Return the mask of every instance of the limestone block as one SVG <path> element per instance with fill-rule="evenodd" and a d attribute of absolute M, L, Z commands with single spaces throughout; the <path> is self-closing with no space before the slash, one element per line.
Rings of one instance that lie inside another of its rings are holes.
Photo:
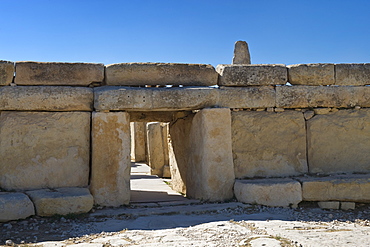
<path fill-rule="evenodd" d="M 370 109 L 361 109 L 359 110 L 340 110 L 334 113 L 330 113 L 326 115 L 318 115 L 307 121 L 307 133 L 308 153 L 309 173 L 321 173 L 326 174 L 337 173 L 370 172 Z"/>
<path fill-rule="evenodd" d="M 130 199 L 130 168 L 131 164 L 130 157 L 130 122 L 128 113 L 124 112 L 116 112 L 100 113 L 94 112 L 92 115 L 92 166 L 90 186 L 90 190 L 93 195 L 95 203 L 104 206 L 118 206 L 129 203 Z"/>
<path fill-rule="evenodd" d="M 7 86 L 9 87 L 0 87 L 0 110 L 29 111 L 92 111 L 93 107 L 93 88 L 76 87 L 46 86 L 17 86 L 13 87 Z"/>
<path fill-rule="evenodd" d="M 343 210 L 354 210 L 355 208 L 355 203 L 353 202 L 341 202 L 340 204 L 340 208 Z"/>
<path fill-rule="evenodd" d="M 322 63 L 317 64 L 299 64 L 287 66 L 288 70 L 288 79 L 289 83 L 293 85 L 309 85 L 313 86 L 318 85 L 335 85 L 334 68 L 334 64 Z"/>
<path fill-rule="evenodd" d="M 171 185 L 174 190 L 182 193 L 186 194 L 187 170 L 189 165 L 190 153 L 190 145 L 191 147 L 190 138 L 190 132 L 193 118 L 195 114 L 191 114 L 184 117 L 180 118 L 175 121 L 171 122 L 169 126 L 170 139 L 169 146 L 169 159 L 171 174 Z"/>
<path fill-rule="evenodd" d="M 73 214 L 87 213 L 92 209 L 93 205 L 93 198 L 88 189 L 86 188 L 69 187 L 69 188 L 46 189 L 29 191 L 26 192 L 34 203 L 37 215 L 42 216 L 64 215 Z"/>
<path fill-rule="evenodd" d="M 170 122 L 174 120 L 174 115 L 178 112 L 174 111 L 131 111 L 129 112 L 130 116 L 130 121 L 133 122 Z"/>
<path fill-rule="evenodd" d="M 0 60 L 0 86 L 5 86 L 10 84 L 13 80 L 15 69 L 14 64 L 13 62 Z"/>
<path fill-rule="evenodd" d="M 362 202 L 370 203 L 370 179 L 369 175 L 336 175 L 338 176 L 322 177 L 312 177 L 298 178 L 302 184 L 302 192 L 303 200 L 308 201 L 339 201 Z"/>
<path fill-rule="evenodd" d="M 247 42 L 243 41 L 237 41 L 235 44 L 234 51 L 234 55 L 233 59 L 232 64 L 251 64 L 251 61 L 250 54 Z"/>
<path fill-rule="evenodd" d="M 306 140 L 305 121 L 302 113 L 295 111 L 285 111 L 281 113 L 245 111 L 239 112 L 232 112 L 232 137 L 235 174 L 237 178 L 252 177 L 275 177 L 299 175 L 307 172 L 306 149 Z"/>
<path fill-rule="evenodd" d="M 218 91 L 219 95 L 219 99 L 217 104 L 219 107 L 238 108 L 260 108 L 275 107 L 275 99 L 276 95 L 274 87 L 270 86 L 260 86 L 256 87 L 252 86 L 253 87 L 221 87 Z"/>
<path fill-rule="evenodd" d="M 343 86 L 280 86 L 276 88 L 276 106 L 284 108 L 301 108 L 328 107 L 351 108 L 355 106 L 370 107 L 370 87 L 365 86 L 361 87 Z"/>
<path fill-rule="evenodd" d="M 87 186 L 89 174 L 90 138 L 90 113 L 86 112 L 18 112 L 4 111 L 0 113 L 0 131 L 1 135 L 0 144 L 0 187 L 10 190 L 17 190 L 47 188 L 82 186 Z"/>
<path fill-rule="evenodd" d="M 131 152 L 133 152 L 133 155 L 135 162 L 144 162 L 147 160 L 146 145 L 146 123 L 144 122 L 131 122 Z M 131 115 L 130 118 L 131 120 Z"/>
<path fill-rule="evenodd" d="M 353 86 L 370 85 L 370 63 L 367 63 L 363 64 L 335 64 L 336 85 L 344 85 Z"/>
<path fill-rule="evenodd" d="M 284 178 L 286 179 L 263 179 L 241 180 L 236 180 L 234 187 L 235 196 L 238 201 L 245 203 L 257 204 L 269 206 L 278 206 L 282 207 L 295 206 L 302 201 L 302 192 L 301 185 L 299 182 L 292 179 Z"/>
<path fill-rule="evenodd" d="M 194 115 L 190 132 L 190 145 L 189 162 L 187 172 L 187 196 L 197 199 L 213 201 L 221 201 L 233 198 L 233 186 L 235 178 L 233 166 L 231 139 L 231 117 L 230 110 L 226 108 L 213 108 L 211 109 L 203 109 Z"/>
<path fill-rule="evenodd" d="M 156 175 L 159 177 L 163 177 L 164 167 L 168 165 L 168 141 L 167 124 L 163 123 L 156 122 L 152 123 L 147 123 L 147 146 L 148 160 L 148 164 L 151 169 L 151 175 Z"/>
<path fill-rule="evenodd" d="M 239 65 L 229 65 L 221 64 L 216 67 L 216 71 L 220 74 L 218 85 L 223 86 L 246 86 L 277 85 L 282 85 L 286 84 L 288 80 L 288 76 L 287 69 L 285 65 L 275 64 L 261 64 L 245 65 L 247 64 Z"/>
<path fill-rule="evenodd" d="M 18 193 L 0 192 L 0 222 L 4 222 L 14 220 L 24 219 L 35 214 L 34 206 L 30 199 L 29 200 L 28 196 L 22 193 Z"/>
<path fill-rule="evenodd" d="M 191 87 L 153 88 L 118 87 L 117 87 L 106 87 L 94 88 L 95 99 L 94 106 L 97 111 L 111 110 L 150 111 L 160 111 L 187 110 L 200 109 L 216 105 L 218 98 L 218 93 L 216 88 L 198 87 Z"/>
<path fill-rule="evenodd" d="M 340 202 L 338 201 L 320 201 L 322 202 L 318 202 L 318 206 L 323 209 L 339 209 L 340 205 Z"/>
<path fill-rule="evenodd" d="M 196 86 L 209 86 L 217 84 L 218 75 L 212 65 L 200 64 L 190 64 L 168 63 L 122 63 L 118 64 L 106 65 L 105 77 L 106 85 L 129 86 L 160 85 L 173 85 Z"/>
<path fill-rule="evenodd" d="M 50 85 L 73 86 L 87 86 L 93 83 L 98 83 L 103 81 L 104 77 L 104 64 L 84 63 L 71 63 L 49 62 L 30 62 L 16 62 L 16 72 L 15 83 L 18 85 Z"/>

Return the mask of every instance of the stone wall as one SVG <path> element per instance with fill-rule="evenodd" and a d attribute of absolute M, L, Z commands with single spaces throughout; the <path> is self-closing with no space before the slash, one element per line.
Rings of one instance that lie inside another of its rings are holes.
<path fill-rule="evenodd" d="M 70 193 L 76 193 L 75 187 L 87 189 L 77 195 L 90 203 L 86 210 L 92 207 L 91 193 L 97 205 L 116 206 L 129 203 L 130 133 L 129 122 L 170 122 L 170 135 L 174 136 L 169 150 L 172 175 L 175 181 L 181 181 L 174 186 L 195 198 L 215 201 L 229 199 L 232 194 L 229 186 L 236 179 L 293 177 L 304 175 L 325 175 L 348 173 L 370 173 L 370 64 L 304 64 L 287 66 L 283 65 L 254 65 L 248 64 L 218 65 L 216 69 L 209 65 L 153 63 L 130 63 L 109 65 L 84 63 L 53 63 L 0 61 L 0 206 L 6 211 L 15 201 L 26 202 L 28 191 L 48 191 L 44 195 L 72 196 L 64 188 L 70 188 Z M 27 217 L 31 211 L 23 209 L 24 214 L 17 218 Z M 45 212 L 40 208 L 35 204 L 36 212 Z M 177 132 L 185 129 L 188 136 Z M 213 152 L 213 148 L 220 151 L 221 156 Z M 226 181 L 219 173 L 226 175 Z M 181 127 L 183 120 L 187 126 Z M 213 111 L 207 108 L 220 108 Z"/>

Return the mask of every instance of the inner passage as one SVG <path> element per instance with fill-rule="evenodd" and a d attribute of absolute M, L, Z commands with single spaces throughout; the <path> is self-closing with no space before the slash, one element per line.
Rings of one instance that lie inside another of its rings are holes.
<path fill-rule="evenodd" d="M 168 154 L 168 140 L 169 136 L 168 131 L 168 123 L 150 122 L 151 123 L 140 122 L 131 122 L 131 178 L 130 182 L 131 188 L 131 203 L 163 202 L 178 201 L 184 201 L 188 200 L 181 194 L 171 189 L 171 177 Z"/>

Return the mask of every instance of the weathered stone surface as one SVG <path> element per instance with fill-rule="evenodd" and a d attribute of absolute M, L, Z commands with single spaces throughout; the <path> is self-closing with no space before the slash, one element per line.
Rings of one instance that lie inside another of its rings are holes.
<path fill-rule="evenodd" d="M 5 87 L 0 87 L 0 110 L 27 111 L 92 111 L 93 107 L 93 89 L 89 88 L 77 87 L 44 86 L 16 86 L 14 87 L 9 86 Z"/>
<path fill-rule="evenodd" d="M 308 153 L 309 173 L 321 173 L 326 174 L 348 172 L 370 172 L 370 109 L 361 109 L 359 110 L 343 110 L 325 115 L 318 115 L 307 121 L 307 133 Z"/>
<path fill-rule="evenodd" d="M 240 112 L 232 112 L 232 137 L 235 174 L 237 178 L 252 177 L 276 177 L 297 175 L 302 174 L 307 172 L 306 149 L 306 142 L 305 121 L 302 113 L 295 111 L 286 111 L 281 113 L 242 111 Z"/>
<path fill-rule="evenodd" d="M 0 86 L 9 85 L 13 80 L 15 69 L 14 64 L 13 62 L 0 60 Z"/>
<path fill-rule="evenodd" d="M 355 203 L 353 202 L 341 202 L 340 204 L 340 208 L 343 210 L 354 210 L 355 208 Z"/>
<path fill-rule="evenodd" d="M 288 70 L 288 80 L 290 84 L 295 85 L 335 85 L 334 68 L 334 64 L 322 63 L 317 64 L 301 64 L 291 65 L 287 66 Z"/>
<path fill-rule="evenodd" d="M 160 85 L 173 85 L 196 86 L 209 86 L 217 84 L 218 75 L 212 65 L 200 64 L 188 64 L 166 63 L 122 63 L 116 64 L 107 65 L 105 73 L 106 76 L 105 80 L 107 85 L 128 86 Z"/>
<path fill-rule="evenodd" d="M 231 117 L 230 110 L 226 108 L 214 108 L 212 109 L 203 109 L 194 115 L 190 132 L 190 145 L 189 162 L 187 172 L 187 197 L 212 201 L 221 201 L 233 198 L 233 192 L 232 190 L 235 178 L 232 157 L 231 134 Z"/>
<path fill-rule="evenodd" d="M 348 85 L 348 86 L 352 85 L 357 86 L 366 85 L 370 85 L 370 63 L 366 63 L 364 64 L 336 64 L 335 67 L 336 82 L 334 83 L 337 85 Z"/>
<path fill-rule="evenodd" d="M 131 156 L 135 161 L 136 162 L 145 162 L 147 159 L 147 151 L 146 145 L 147 141 L 146 134 L 146 123 L 144 122 L 132 122 L 130 123 L 131 127 Z M 130 116 L 130 121 L 131 119 L 131 114 Z"/>
<path fill-rule="evenodd" d="M 218 85 L 223 86 L 247 86 L 274 85 L 282 85 L 286 84 L 288 80 L 288 76 L 287 69 L 285 65 L 275 64 L 244 65 L 229 65 L 221 64 L 216 67 L 216 71 L 220 74 Z"/>
<path fill-rule="evenodd" d="M 168 125 L 164 123 L 147 123 L 147 146 L 148 160 L 148 164 L 151 169 L 151 175 L 156 175 L 159 177 L 163 177 L 164 167 L 169 164 L 168 159 Z"/>
<path fill-rule="evenodd" d="M 29 195 L 35 206 L 37 215 L 42 216 L 63 215 L 85 213 L 89 212 L 93 206 L 93 198 L 88 189 L 86 188 L 69 187 L 69 188 L 46 189 L 40 190 L 27 191 L 26 193 Z"/>
<path fill-rule="evenodd" d="M 324 177 L 302 177 L 298 178 L 302 184 L 302 190 L 303 200 L 308 201 L 340 201 L 363 202 L 370 202 L 370 179 L 369 175 L 336 175 L 338 176 Z"/>
<path fill-rule="evenodd" d="M 103 206 L 118 206 L 129 203 L 130 199 L 130 167 L 131 163 L 130 158 L 130 122 L 128 113 L 123 112 L 96 113 L 95 111 L 92 115 L 92 170 L 91 175 L 90 190 L 94 197 L 94 203 Z"/>
<path fill-rule="evenodd" d="M 87 186 L 89 174 L 90 118 L 90 113 L 85 112 L 8 112 L 4 111 L 0 113 L 0 131 L 1 135 L 0 142 L 0 187 L 11 190 L 16 190 L 81 186 Z"/>
<path fill-rule="evenodd" d="M 4 222 L 14 220 L 24 219 L 35 214 L 34 206 L 30 199 L 29 200 L 28 196 L 22 193 L 18 193 L 0 192 L 0 222 Z"/>
<path fill-rule="evenodd" d="M 169 158 L 171 173 L 171 185 L 173 189 L 179 192 L 186 194 L 187 172 L 189 162 L 190 146 L 191 146 L 190 139 L 190 134 L 191 126 L 194 114 L 190 114 L 181 118 L 180 118 L 175 121 L 170 123 L 169 128 L 170 135 L 169 150 Z"/>
<path fill-rule="evenodd" d="M 30 62 L 16 62 L 16 72 L 15 83 L 18 85 L 52 85 L 75 86 L 87 86 L 93 83 L 98 83 L 103 81 L 104 77 L 104 64 L 82 63 L 71 63 L 49 62 Z"/>
<path fill-rule="evenodd" d="M 318 206 L 323 209 L 339 209 L 340 205 L 340 202 L 338 201 L 320 201 L 322 202 L 318 202 Z"/>
<path fill-rule="evenodd" d="M 200 109 L 216 105 L 218 97 L 217 88 L 197 87 L 191 87 L 153 88 L 144 88 L 122 87 L 100 87 L 94 89 L 95 96 L 95 100 L 94 104 L 97 111 L 111 110 L 152 111 L 190 110 L 195 109 Z"/>
<path fill-rule="evenodd" d="M 235 44 L 234 51 L 234 55 L 233 59 L 232 64 L 251 64 L 251 61 L 250 54 L 247 42 L 243 41 L 237 41 Z"/>
<path fill-rule="evenodd" d="M 278 206 L 282 207 L 295 206 L 302 201 L 302 192 L 301 185 L 299 182 L 292 179 L 284 178 L 286 179 L 263 179 L 241 180 L 236 180 L 235 182 L 234 189 L 235 195 L 238 201 L 245 203 L 249 203 L 270 206 Z"/>
<path fill-rule="evenodd" d="M 355 106 L 370 107 L 370 87 L 365 86 L 361 87 L 337 86 L 280 86 L 276 88 L 276 106 L 284 108 L 298 108 L 321 107 L 330 107 L 351 108 Z"/>
<path fill-rule="evenodd" d="M 170 122 L 174 120 L 174 116 L 176 113 L 176 111 L 131 111 L 129 112 L 130 116 L 130 121 L 133 122 Z"/>
<path fill-rule="evenodd" d="M 221 87 L 218 91 L 219 97 L 218 101 L 217 106 L 221 107 L 236 108 L 260 108 L 275 107 L 275 101 L 276 95 L 274 87 L 270 86 L 261 86 L 257 87 Z"/>

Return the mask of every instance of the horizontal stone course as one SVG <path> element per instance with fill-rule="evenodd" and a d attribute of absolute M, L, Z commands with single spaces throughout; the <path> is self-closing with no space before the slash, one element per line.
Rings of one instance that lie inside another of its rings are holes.
<path fill-rule="evenodd" d="M 105 78 L 106 85 L 133 86 L 156 85 L 173 85 L 196 86 L 209 86 L 216 85 L 218 76 L 213 66 L 204 64 L 190 64 L 168 63 L 122 63 L 118 64 L 106 65 Z"/>
<path fill-rule="evenodd" d="M 92 209 L 93 205 L 93 198 L 88 189 L 86 188 L 69 187 L 69 188 L 46 189 L 40 190 L 27 191 L 26 193 L 29 195 L 35 206 L 37 215 L 42 216 L 64 215 L 73 214 L 87 213 Z"/>
<path fill-rule="evenodd" d="M 35 214 L 34 206 L 32 202 L 27 195 L 19 192 L 0 192 L 0 222 L 3 222 L 15 220 L 24 219 Z"/>
<path fill-rule="evenodd" d="M 15 69 L 15 67 L 13 62 L 0 60 L 0 86 L 5 86 L 10 84 L 13 80 Z"/>
<path fill-rule="evenodd" d="M 356 87 L 352 86 L 278 86 L 276 89 L 276 107 L 287 108 L 298 108 L 321 107 L 351 108 L 355 106 L 370 107 L 370 87 L 366 86 L 360 86 Z"/>
<path fill-rule="evenodd" d="M 39 62 L 23 61 L 21 62 L 16 62 L 16 70 L 15 83 L 18 85 L 52 85 L 75 86 L 87 86 L 93 83 L 98 83 L 104 80 L 104 64 L 86 63 L 73 63 L 51 62 Z"/>
<path fill-rule="evenodd" d="M 5 86 L 0 88 L 0 111 L 4 110 L 9 111 L 93 111 L 93 89 L 84 87 L 52 86 Z"/>
<path fill-rule="evenodd" d="M 218 85 L 223 86 L 251 86 L 274 85 L 282 85 L 286 84 L 288 80 L 288 76 L 287 69 L 285 65 L 275 64 L 254 64 L 250 65 L 244 64 L 229 65 L 221 64 L 216 67 L 216 71 L 220 74 Z"/>
<path fill-rule="evenodd" d="M 240 180 L 236 180 L 234 187 L 235 196 L 238 201 L 245 203 L 257 204 L 269 206 L 281 206 L 279 207 L 297 206 L 302 200 L 302 193 L 301 184 L 297 181 L 292 179 L 286 178 L 276 178 L 274 179 L 262 179 Z"/>
<path fill-rule="evenodd" d="M 370 202 L 370 175 L 336 175 L 338 176 L 320 177 L 301 177 L 297 178 L 302 184 L 302 196 L 304 201 L 339 201 L 362 202 Z"/>
<path fill-rule="evenodd" d="M 353 64 L 337 64 L 335 65 L 335 69 L 336 85 L 351 86 L 353 86 L 370 85 L 370 63 L 361 64 L 357 64 L 351 63 Z"/>
<path fill-rule="evenodd" d="M 290 84 L 295 85 L 335 85 L 335 79 L 334 64 L 327 64 L 319 63 L 317 64 L 301 64 L 291 65 L 287 66 L 288 70 L 288 80 Z"/>

